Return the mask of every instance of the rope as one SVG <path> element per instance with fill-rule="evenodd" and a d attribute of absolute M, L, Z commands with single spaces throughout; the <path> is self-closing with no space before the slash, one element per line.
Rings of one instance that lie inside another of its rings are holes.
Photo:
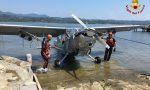
<path fill-rule="evenodd" d="M 150 43 L 147 43 L 136 41 L 124 38 L 119 37 L 115 37 L 117 38 L 129 41 L 142 44 L 150 46 Z"/>

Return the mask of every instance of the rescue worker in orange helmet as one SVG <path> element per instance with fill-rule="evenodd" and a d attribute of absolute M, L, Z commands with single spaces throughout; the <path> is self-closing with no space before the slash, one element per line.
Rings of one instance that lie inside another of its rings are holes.
<path fill-rule="evenodd" d="M 40 68 L 39 71 L 43 72 L 47 72 L 48 70 L 48 60 L 50 57 L 50 55 L 49 50 L 51 46 L 49 42 L 51 41 L 52 37 L 52 35 L 48 34 L 46 38 L 43 38 L 42 44 L 41 55 L 44 61 L 43 66 L 43 68 Z"/>
<path fill-rule="evenodd" d="M 106 42 L 109 46 L 111 48 L 108 49 L 107 47 L 105 50 L 104 61 L 109 61 L 112 53 L 113 48 L 116 46 L 116 41 L 113 37 L 113 33 L 111 32 L 109 32 L 108 35 L 107 39 L 106 37 Z"/>

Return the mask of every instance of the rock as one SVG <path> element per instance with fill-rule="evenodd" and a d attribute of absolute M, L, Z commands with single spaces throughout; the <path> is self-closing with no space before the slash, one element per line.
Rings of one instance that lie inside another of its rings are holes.
<path fill-rule="evenodd" d="M 0 60 L 4 60 L 3 57 L 0 56 Z"/>
<path fill-rule="evenodd" d="M 19 64 L 23 61 L 18 59 L 17 58 L 5 56 L 2 56 L 3 59 L 7 62 L 13 64 L 15 64 L 19 66 L 21 65 Z"/>
<path fill-rule="evenodd" d="M 21 85 L 20 90 L 37 90 L 37 86 L 35 85 L 28 85 L 26 86 L 22 86 Z"/>
<path fill-rule="evenodd" d="M 6 88 L 8 84 L 8 81 L 5 79 L 0 79 L 0 90 L 4 90 L 4 88 Z"/>
<path fill-rule="evenodd" d="M 32 77 L 29 76 L 29 75 L 28 71 L 24 69 L 20 70 L 18 70 L 16 71 L 19 76 L 20 77 L 22 81 L 24 81 Z"/>
<path fill-rule="evenodd" d="M 30 85 L 36 85 L 36 83 L 32 81 L 28 81 L 24 83 L 25 86 Z"/>
<path fill-rule="evenodd" d="M 31 67 L 31 63 L 23 61 L 20 63 L 20 66 L 23 68 Z"/>
<path fill-rule="evenodd" d="M 75 87 L 71 87 L 71 88 L 64 89 L 67 90 L 80 90 Z"/>
<path fill-rule="evenodd" d="M 4 77 L 6 77 L 8 82 L 16 81 L 18 78 L 15 74 L 14 76 L 14 73 L 6 73 L 8 74 Z"/>
<path fill-rule="evenodd" d="M 6 67 L 4 65 L 0 64 L 0 73 L 4 73 L 6 71 Z"/>
<path fill-rule="evenodd" d="M 59 88 L 63 88 L 61 87 L 63 86 L 57 85 L 58 90 Z"/>
<path fill-rule="evenodd" d="M 5 56 L 1 57 L 5 60 L 0 60 L 0 90 L 37 90 L 37 86 L 35 82 L 33 82 L 33 73 L 31 68 L 31 64 L 28 62 L 22 61 L 18 59 L 11 57 Z"/>
<path fill-rule="evenodd" d="M 65 90 L 65 87 L 62 87 L 61 86 L 57 87 L 58 89 L 56 90 Z"/>
<path fill-rule="evenodd" d="M 19 78 L 15 76 L 16 77 L 9 78 L 8 81 L 15 81 Z"/>
<path fill-rule="evenodd" d="M 98 82 L 96 81 L 91 84 L 92 83 L 81 83 L 80 82 L 79 87 L 75 87 L 67 88 L 59 86 L 60 88 L 57 90 L 150 90 L 150 86 L 146 83 L 142 82 L 141 83 L 131 82 L 121 80 L 113 79 L 109 79 L 105 81 L 100 81 Z M 113 83 L 113 85 L 109 84 L 112 83 Z M 115 85 L 115 87 L 112 86 Z"/>
<path fill-rule="evenodd" d="M 103 90 L 103 88 L 99 82 L 94 82 L 92 86 L 91 85 L 91 90 Z"/>
<path fill-rule="evenodd" d="M 136 76 L 141 79 L 150 80 L 150 75 L 148 74 L 141 74 Z"/>

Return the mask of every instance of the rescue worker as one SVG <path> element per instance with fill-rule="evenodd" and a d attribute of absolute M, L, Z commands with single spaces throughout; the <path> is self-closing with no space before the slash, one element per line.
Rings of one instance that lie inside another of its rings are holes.
<path fill-rule="evenodd" d="M 46 38 L 43 38 L 42 45 L 41 54 L 44 61 L 43 66 L 43 68 L 40 68 L 39 71 L 43 72 L 47 72 L 48 70 L 47 66 L 48 68 L 48 60 L 50 57 L 50 55 L 49 50 L 51 46 L 49 42 L 51 41 L 52 37 L 52 35 L 48 34 Z"/>
<path fill-rule="evenodd" d="M 106 42 L 110 48 L 106 48 L 105 50 L 104 61 L 109 61 L 112 53 L 113 47 L 115 50 L 116 42 L 114 38 L 113 39 L 113 34 L 114 33 L 110 32 L 109 31 L 108 36 L 106 39 Z"/>

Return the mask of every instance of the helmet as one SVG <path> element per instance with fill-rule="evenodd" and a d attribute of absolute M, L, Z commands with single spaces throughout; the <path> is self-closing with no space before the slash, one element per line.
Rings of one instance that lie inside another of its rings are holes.
<path fill-rule="evenodd" d="M 50 34 L 48 34 L 47 37 L 47 39 L 50 39 L 48 40 L 52 39 L 52 35 Z"/>

